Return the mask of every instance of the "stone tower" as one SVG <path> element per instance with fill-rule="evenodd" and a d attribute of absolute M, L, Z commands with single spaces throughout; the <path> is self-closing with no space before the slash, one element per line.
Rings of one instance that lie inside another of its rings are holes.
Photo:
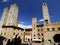
<path fill-rule="evenodd" d="M 36 28 L 37 24 L 37 19 L 36 18 L 32 18 L 32 41 L 36 40 L 37 38 L 37 26 Z"/>
<path fill-rule="evenodd" d="M 46 3 L 44 2 L 42 5 L 43 16 L 44 20 L 44 25 L 49 24 L 50 24 L 50 20 L 49 16 L 48 7 Z"/>
<path fill-rule="evenodd" d="M 0 23 L 0 32 L 1 34 L 2 26 L 6 24 L 7 17 L 8 15 L 9 10 L 6 6 L 6 8 L 4 8 L 4 10 Z"/>
<path fill-rule="evenodd" d="M 4 7 L 4 11 L 1 19 L 1 25 L 0 26 L 2 26 L 6 24 L 6 22 L 8 15 L 9 9 L 6 7 L 5 9 Z"/>
<path fill-rule="evenodd" d="M 9 11 L 8 16 L 6 23 L 6 26 L 18 26 L 18 8 L 16 4 L 12 4 Z"/>

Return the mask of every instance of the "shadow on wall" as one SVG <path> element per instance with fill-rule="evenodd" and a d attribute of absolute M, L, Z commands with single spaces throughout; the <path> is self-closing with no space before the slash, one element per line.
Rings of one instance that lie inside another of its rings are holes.
<path fill-rule="evenodd" d="M 19 36 L 18 39 L 16 34 L 16 36 L 11 42 L 10 39 L 8 41 L 6 45 L 21 45 L 21 41 Z"/>
<path fill-rule="evenodd" d="M 3 40 L 7 38 L 4 38 L 6 37 L 0 36 L 0 45 L 3 45 Z"/>
<path fill-rule="evenodd" d="M 16 36 L 11 42 L 9 38 L 8 41 L 7 40 L 6 45 L 29 45 L 27 44 L 21 44 L 21 40 L 19 36 L 18 39 L 16 34 Z M 0 36 L 0 45 L 3 45 L 3 42 L 6 38 L 2 36 Z"/>

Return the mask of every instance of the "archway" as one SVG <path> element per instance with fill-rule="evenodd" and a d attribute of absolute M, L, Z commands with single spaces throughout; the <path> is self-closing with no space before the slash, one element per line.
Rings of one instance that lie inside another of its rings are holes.
<path fill-rule="evenodd" d="M 60 34 L 55 34 L 53 38 L 56 43 L 59 43 L 60 41 Z"/>

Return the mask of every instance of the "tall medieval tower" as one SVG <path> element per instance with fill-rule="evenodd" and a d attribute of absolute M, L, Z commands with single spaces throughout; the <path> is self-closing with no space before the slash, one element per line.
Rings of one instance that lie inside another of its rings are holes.
<path fill-rule="evenodd" d="M 6 24 L 8 14 L 9 10 L 7 7 L 5 9 L 4 7 L 4 11 L 0 22 L 0 32 L 1 34 L 2 26 Z"/>
<path fill-rule="evenodd" d="M 5 25 L 7 20 L 9 10 L 6 6 L 6 8 L 4 8 L 4 10 L 1 20 L 1 25 L 0 26 L 1 26 Z"/>
<path fill-rule="evenodd" d="M 32 41 L 36 40 L 37 38 L 37 26 L 36 28 L 37 24 L 37 19 L 36 18 L 32 18 Z"/>
<path fill-rule="evenodd" d="M 10 7 L 9 12 L 7 8 L 5 8 L 2 18 L 2 21 L 4 25 L 2 27 L 1 33 L 4 33 L 2 34 L 1 35 L 9 39 L 11 39 L 16 36 L 13 35 L 15 28 L 16 27 L 18 27 L 18 6 L 16 4 L 12 4 Z M 7 34 L 4 34 L 5 33 Z"/>
<path fill-rule="evenodd" d="M 44 2 L 42 5 L 43 16 L 44 20 L 44 25 L 49 24 L 50 24 L 50 20 L 49 16 L 48 7 L 46 3 Z"/>
<path fill-rule="evenodd" d="M 18 26 L 18 8 L 16 4 L 12 4 L 9 11 L 6 23 L 6 26 Z"/>

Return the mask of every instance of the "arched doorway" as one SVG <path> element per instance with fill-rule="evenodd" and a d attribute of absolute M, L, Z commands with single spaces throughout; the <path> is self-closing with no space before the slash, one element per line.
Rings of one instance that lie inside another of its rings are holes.
<path fill-rule="evenodd" d="M 60 34 L 55 34 L 53 38 L 54 40 L 54 42 L 59 43 L 60 41 Z"/>

